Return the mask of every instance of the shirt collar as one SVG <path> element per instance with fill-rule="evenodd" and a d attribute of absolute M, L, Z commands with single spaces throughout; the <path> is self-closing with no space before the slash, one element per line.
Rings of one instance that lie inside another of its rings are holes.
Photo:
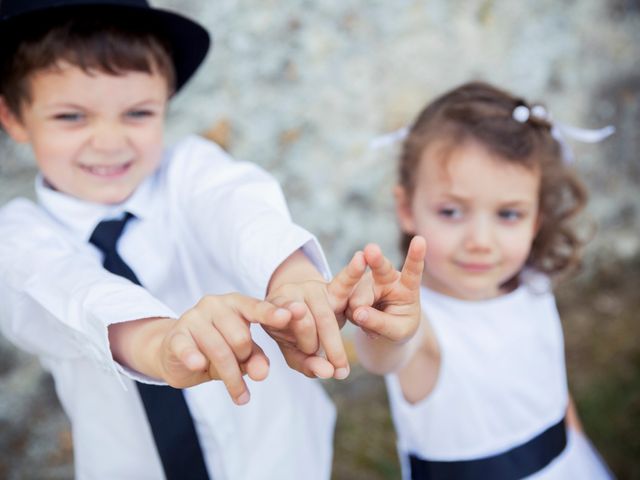
<path fill-rule="evenodd" d="M 55 190 L 45 181 L 42 175 L 38 174 L 35 181 L 35 189 L 37 198 L 41 206 L 57 221 L 72 231 L 74 235 L 79 237 L 84 241 L 88 241 L 93 231 L 99 222 L 103 220 L 121 217 L 124 212 L 129 212 L 137 218 L 142 219 L 148 217 L 155 203 L 151 200 L 157 175 L 152 175 L 143 181 L 129 198 L 120 204 L 111 205 L 89 202 Z"/>

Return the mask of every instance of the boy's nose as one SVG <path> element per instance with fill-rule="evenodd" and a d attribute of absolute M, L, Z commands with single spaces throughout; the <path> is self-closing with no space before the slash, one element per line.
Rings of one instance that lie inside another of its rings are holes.
<path fill-rule="evenodd" d="M 118 152 L 126 146 L 127 142 L 125 133 L 120 126 L 110 123 L 105 122 L 95 126 L 91 140 L 91 144 L 94 149 L 101 152 L 106 153 Z"/>
<path fill-rule="evenodd" d="M 465 238 L 465 249 L 476 251 L 486 251 L 491 249 L 493 237 L 493 231 L 491 223 L 489 219 L 481 217 L 478 217 L 469 222 Z"/>

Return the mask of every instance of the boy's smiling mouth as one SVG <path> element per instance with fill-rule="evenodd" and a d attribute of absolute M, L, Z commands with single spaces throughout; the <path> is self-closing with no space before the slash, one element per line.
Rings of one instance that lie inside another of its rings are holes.
<path fill-rule="evenodd" d="M 79 166 L 82 170 L 91 175 L 106 179 L 115 178 L 119 177 L 125 174 L 129 169 L 133 163 L 133 161 L 127 161 L 127 162 L 114 165 L 91 165 L 79 164 Z"/>

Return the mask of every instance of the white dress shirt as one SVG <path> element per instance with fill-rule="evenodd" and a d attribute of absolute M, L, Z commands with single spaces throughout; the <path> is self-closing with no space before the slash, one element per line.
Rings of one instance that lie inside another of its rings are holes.
<path fill-rule="evenodd" d="M 177 317 L 205 295 L 237 291 L 262 299 L 271 275 L 279 264 L 300 247 L 328 279 L 329 271 L 322 252 L 313 235 L 291 222 L 281 190 L 272 177 L 254 165 L 230 159 L 218 146 L 198 137 L 189 137 L 167 152 L 159 169 L 123 204 L 112 206 L 88 203 L 51 190 L 40 177 L 35 184 L 40 206 L 24 199 L 15 199 L 0 210 L 0 328 L 14 344 L 39 356 L 44 366 L 52 373 L 59 398 L 72 423 L 77 479 L 156 479 L 164 477 L 147 419 L 132 379 L 154 382 L 123 367 L 113 361 L 108 341 L 108 325 L 148 317 Z M 184 391 L 213 480 L 329 479 L 330 475 L 335 409 L 319 384 L 288 368 L 275 343 L 257 326 L 251 330 L 271 361 L 269 377 L 261 383 L 247 380 L 252 399 L 245 407 L 233 404 L 222 382 L 212 381 Z M 136 217 L 129 221 L 119 243 L 119 252 L 145 288 L 102 269 L 100 252 L 87 241 L 96 225 L 103 219 L 119 217 L 126 210 Z"/>

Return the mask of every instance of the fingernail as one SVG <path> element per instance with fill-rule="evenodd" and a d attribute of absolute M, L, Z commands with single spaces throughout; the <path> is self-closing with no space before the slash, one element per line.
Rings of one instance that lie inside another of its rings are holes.
<path fill-rule="evenodd" d="M 328 374 L 318 370 L 312 370 L 313 375 L 317 378 L 322 379 L 327 379 L 332 378 L 331 374 Z"/>
<path fill-rule="evenodd" d="M 334 378 L 339 379 L 337 380 L 342 380 L 348 377 L 349 373 L 350 373 L 348 368 L 342 367 L 342 368 L 337 368 L 334 374 Z"/>
<path fill-rule="evenodd" d="M 236 403 L 239 405 L 243 405 L 249 402 L 250 398 L 250 396 L 249 392 L 246 391 L 238 397 Z"/>
<path fill-rule="evenodd" d="M 366 310 L 359 310 L 355 315 L 354 317 L 357 322 L 362 322 L 366 321 L 367 317 L 367 313 Z"/>

